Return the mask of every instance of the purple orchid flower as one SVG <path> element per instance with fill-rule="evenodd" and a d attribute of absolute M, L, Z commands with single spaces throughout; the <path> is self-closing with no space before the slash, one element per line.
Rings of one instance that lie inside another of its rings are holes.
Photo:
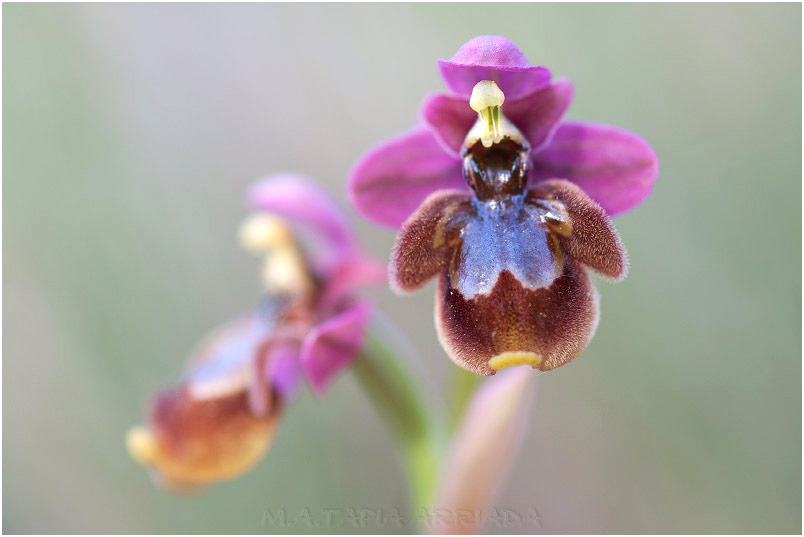
<path fill-rule="evenodd" d="M 356 296 L 361 286 L 386 281 L 385 267 L 363 255 L 354 233 L 333 201 L 309 179 L 289 174 L 269 177 L 253 186 L 249 203 L 258 212 L 247 220 L 241 229 L 241 239 L 245 247 L 264 256 L 263 279 L 266 294 L 258 310 L 213 332 L 194 354 L 180 385 L 157 395 L 150 408 L 149 428 L 133 428 L 128 437 L 129 448 L 135 459 L 152 469 L 163 484 L 178 491 L 241 475 L 265 455 L 285 406 L 305 378 L 316 393 L 321 394 L 338 373 L 350 365 L 362 347 L 372 305 Z"/>
<path fill-rule="evenodd" d="M 302 257 L 309 267 L 313 288 L 307 300 L 304 337 L 292 341 L 298 350 L 299 364 L 311 386 L 318 394 L 322 393 L 337 373 L 348 365 L 362 345 L 365 328 L 371 313 L 370 303 L 356 298 L 356 292 L 364 287 L 381 283 L 386 280 L 385 266 L 367 257 L 360 246 L 355 233 L 338 207 L 315 183 L 301 176 L 286 174 L 269 177 L 255 184 L 250 193 L 250 202 L 255 209 L 279 216 L 289 223 Z"/>
<path fill-rule="evenodd" d="M 504 37 L 482 35 L 464 44 L 450 61 L 440 60 L 438 66 L 450 93 L 426 98 L 421 114 L 422 126 L 371 149 L 356 165 L 349 178 L 350 201 L 365 217 L 379 224 L 400 229 L 390 268 L 392 287 L 401 292 L 414 290 L 440 274 L 436 307 L 437 326 L 442 344 L 455 362 L 477 374 L 490 375 L 507 366 L 525 364 L 547 371 L 569 362 L 583 350 L 592 336 L 598 321 L 598 296 L 586 270 L 593 270 L 615 281 L 624 277 L 627 267 L 624 250 L 609 217 L 628 211 L 648 197 L 658 173 L 658 162 L 650 146 L 635 134 L 607 125 L 561 121 L 572 99 L 573 89 L 567 80 L 552 81 L 549 69 L 530 65 L 516 46 Z"/>

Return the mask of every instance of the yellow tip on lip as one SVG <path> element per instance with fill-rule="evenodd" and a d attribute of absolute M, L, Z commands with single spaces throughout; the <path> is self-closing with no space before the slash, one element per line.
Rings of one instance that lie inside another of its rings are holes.
<path fill-rule="evenodd" d="M 541 360 L 539 356 L 532 352 L 514 351 L 508 351 L 495 356 L 489 360 L 488 365 L 495 370 L 500 370 L 508 367 L 522 365 L 529 365 L 535 368 L 540 364 Z"/>
<path fill-rule="evenodd" d="M 154 464 L 157 458 L 157 447 L 153 436 L 149 430 L 143 427 L 131 427 L 127 433 L 126 438 L 126 443 L 130 456 L 137 462 L 145 466 L 150 466 Z"/>

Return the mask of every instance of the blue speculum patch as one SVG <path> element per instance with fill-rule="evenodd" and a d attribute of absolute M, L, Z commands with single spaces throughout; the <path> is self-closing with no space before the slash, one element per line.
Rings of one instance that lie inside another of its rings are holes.
<path fill-rule="evenodd" d="M 491 293 L 502 271 L 507 270 L 527 288 L 532 290 L 549 286 L 561 273 L 563 265 L 560 252 L 551 247 L 551 238 L 543 220 L 543 213 L 548 214 L 548 209 L 525 203 L 525 193 L 500 199 L 482 200 L 473 197 L 471 211 L 474 215 L 466 221 L 462 235 L 462 242 L 452 285 L 457 290 L 467 299 Z"/>

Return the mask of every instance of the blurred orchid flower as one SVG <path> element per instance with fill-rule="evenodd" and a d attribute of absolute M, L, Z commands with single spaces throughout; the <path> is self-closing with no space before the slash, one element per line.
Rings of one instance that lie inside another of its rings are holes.
<path fill-rule="evenodd" d="M 450 61 L 439 60 L 439 69 L 451 94 L 428 97 L 421 113 L 424 125 L 372 149 L 356 164 L 349 181 L 351 202 L 367 218 L 382 225 L 400 228 L 390 267 L 391 284 L 399 293 L 415 290 L 437 275 L 436 323 L 442 344 L 455 363 L 477 374 L 490 375 L 508 366 L 527 365 L 546 371 L 568 363 L 585 349 L 598 323 L 598 296 L 588 274 L 589 269 L 615 281 L 625 277 L 627 265 L 624 249 L 609 217 L 639 205 L 651 192 L 659 167 L 651 146 L 634 134 L 611 126 L 561 121 L 574 93 L 567 80 L 552 81 L 549 69 L 530 65 L 520 50 L 504 37 L 482 35 L 464 44 Z"/>
<path fill-rule="evenodd" d="M 162 484 L 177 490 L 191 489 L 208 483 L 236 477 L 254 466 L 266 453 L 285 405 L 290 401 L 304 378 L 321 395 L 334 377 L 351 363 L 361 349 L 372 305 L 356 296 L 361 287 L 386 281 L 384 266 L 365 257 L 351 228 L 333 201 L 309 179 L 295 175 L 277 175 L 258 182 L 250 192 L 250 204 L 256 212 L 241 226 L 240 239 L 245 248 L 264 257 L 262 277 L 265 294 L 258 310 L 212 333 L 194 354 L 179 385 L 156 396 L 150 408 L 149 426 L 130 429 L 127 440 L 132 457 L 153 471 Z"/>

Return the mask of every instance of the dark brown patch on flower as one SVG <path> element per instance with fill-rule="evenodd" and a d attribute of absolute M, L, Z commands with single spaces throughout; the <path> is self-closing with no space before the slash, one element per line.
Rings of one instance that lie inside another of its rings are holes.
<path fill-rule="evenodd" d="M 419 288 L 442 270 L 449 260 L 449 255 L 460 242 L 460 226 L 470 205 L 471 193 L 458 191 L 443 191 L 432 194 L 404 224 L 398 235 L 393 251 L 389 269 L 391 286 L 398 292 L 408 292 Z"/>
<path fill-rule="evenodd" d="M 502 197 L 520 194 L 524 191 L 527 180 L 529 163 L 527 147 L 510 139 L 506 139 L 501 142 L 485 148 L 479 140 L 469 148 L 463 150 L 463 173 L 468 185 L 472 188 L 479 200 L 497 199 Z"/>
<path fill-rule="evenodd" d="M 186 387 L 177 389 L 164 392 L 158 396 L 151 410 L 150 420 L 154 443 L 152 466 L 164 483 L 173 488 L 183 488 L 236 477 L 254 466 L 262 457 L 269 447 L 282 410 L 281 401 L 275 393 L 271 393 L 270 413 L 258 417 L 251 411 L 246 390 L 221 397 L 201 400 L 192 398 Z"/>
<path fill-rule="evenodd" d="M 529 190 L 528 199 L 533 200 L 539 199 L 556 200 L 564 205 L 568 213 L 572 228 L 568 234 L 557 233 L 562 248 L 567 255 L 581 262 L 602 275 L 615 280 L 621 280 L 627 273 L 627 261 L 624 248 L 608 215 L 597 203 L 587 196 L 581 188 L 571 182 L 560 179 L 550 179 L 536 184 Z"/>
<path fill-rule="evenodd" d="M 492 375 L 497 371 L 488 362 L 497 358 L 492 364 L 498 368 L 525 363 L 546 372 L 567 363 L 583 351 L 594 333 L 598 318 L 597 294 L 584 268 L 570 258 L 566 258 L 563 274 L 548 287 L 529 291 L 508 271 L 503 271 L 490 294 L 477 296 L 468 300 L 451 286 L 449 272 L 445 271 L 439 283 L 436 305 L 436 321 L 440 339 L 452 359 L 461 366 L 480 375 Z"/>

